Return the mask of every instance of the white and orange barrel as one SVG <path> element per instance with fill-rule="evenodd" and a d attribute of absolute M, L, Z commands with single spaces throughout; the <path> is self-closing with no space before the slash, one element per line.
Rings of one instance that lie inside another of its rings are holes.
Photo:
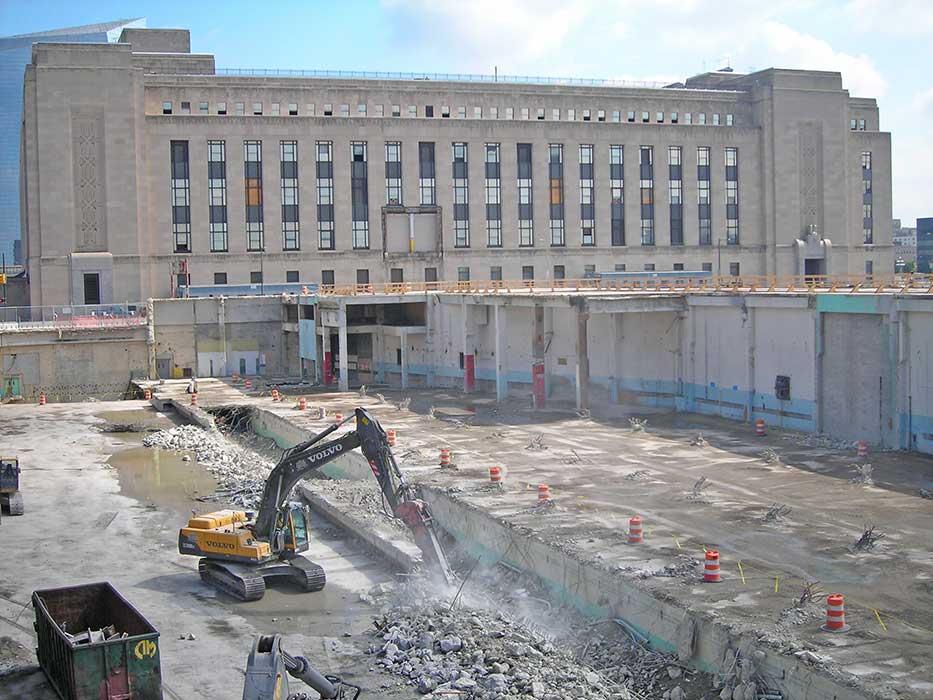
<path fill-rule="evenodd" d="M 706 550 L 705 556 L 704 573 L 703 581 L 707 583 L 721 582 L 719 554 L 718 550 Z"/>
<path fill-rule="evenodd" d="M 502 468 L 499 466 L 493 466 L 489 468 L 489 474 L 490 482 L 498 484 L 498 483 L 502 483 Z"/>
<path fill-rule="evenodd" d="M 272 399 L 274 401 L 280 401 L 281 397 L 279 392 L 277 389 L 273 389 L 271 393 Z"/>
<path fill-rule="evenodd" d="M 338 422 L 338 423 L 342 421 L 344 417 L 342 413 L 341 412 L 337 412 L 334 417 L 336 422 Z"/>
<path fill-rule="evenodd" d="M 844 596 L 841 594 L 829 594 L 826 599 L 827 606 L 826 611 L 826 622 L 820 629 L 830 632 L 845 632 L 850 629 L 845 620 L 845 613 Z"/>
<path fill-rule="evenodd" d="M 545 484 L 538 485 L 538 501 L 542 502 L 551 501 L 551 495 L 549 486 Z"/>
<path fill-rule="evenodd" d="M 306 397 L 301 396 L 303 397 L 299 397 L 297 406 L 299 411 L 300 410 L 302 411 L 306 410 L 307 405 L 307 401 Z"/>
<path fill-rule="evenodd" d="M 440 451 L 439 463 L 441 467 L 449 467 L 451 464 L 451 448 L 441 448 Z"/>
<path fill-rule="evenodd" d="M 857 443 L 857 456 L 861 458 L 867 457 L 869 449 L 867 441 L 863 440 L 859 440 Z"/>
<path fill-rule="evenodd" d="M 248 378 L 247 378 L 244 385 L 246 390 L 251 390 L 252 388 L 252 380 Z"/>
<path fill-rule="evenodd" d="M 762 437 L 766 435 L 765 426 L 765 421 L 760 418 L 755 421 L 755 436 Z"/>
<path fill-rule="evenodd" d="M 389 429 L 385 432 L 387 432 L 387 442 L 390 447 L 396 447 L 397 435 L 395 429 Z"/>
<path fill-rule="evenodd" d="M 643 542 L 643 530 L 642 519 L 637 515 L 630 517 L 629 524 L 628 544 L 639 544 Z"/>
<path fill-rule="evenodd" d="M 190 405 L 193 406 L 197 406 L 198 404 L 198 396 L 197 392 L 193 392 L 190 396 L 191 396 L 190 401 Z"/>
<path fill-rule="evenodd" d="M 45 393 L 44 392 L 40 392 L 38 403 L 40 406 L 44 406 L 47 402 Z"/>
<path fill-rule="evenodd" d="M 152 399 L 152 392 L 150 388 L 145 388 L 144 391 L 144 399 L 148 401 Z"/>

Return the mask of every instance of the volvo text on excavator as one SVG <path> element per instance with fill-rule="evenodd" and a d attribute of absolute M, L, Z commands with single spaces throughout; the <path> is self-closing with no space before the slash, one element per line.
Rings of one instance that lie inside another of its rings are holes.
<path fill-rule="evenodd" d="M 411 529 L 416 543 L 423 553 L 426 566 L 436 569 L 449 584 L 454 579 L 426 504 L 416 497 L 416 490 L 406 482 L 389 447 L 386 434 L 374 416 L 362 408 L 356 408 L 354 413 L 304 442 L 285 450 L 266 481 L 257 514 L 233 510 L 223 510 L 194 517 L 180 530 L 178 547 L 181 554 L 201 556 L 199 570 L 201 578 L 241 600 L 257 600 L 263 597 L 267 579 L 280 577 L 293 582 L 307 592 L 321 590 L 325 584 L 325 570 L 300 554 L 309 548 L 307 509 L 289 501 L 291 491 L 299 481 L 345 453 L 359 447 L 369 464 L 391 511 Z M 355 418 L 356 429 L 327 442 L 320 442 Z"/>

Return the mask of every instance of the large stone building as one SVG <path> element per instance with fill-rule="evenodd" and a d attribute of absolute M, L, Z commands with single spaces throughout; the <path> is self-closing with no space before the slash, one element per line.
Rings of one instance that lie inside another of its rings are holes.
<path fill-rule="evenodd" d="M 913 227 L 901 226 L 901 219 L 894 219 L 893 223 L 892 242 L 894 247 L 895 271 L 901 272 L 911 265 L 915 267 L 917 262 L 917 229 Z"/>
<path fill-rule="evenodd" d="M 769 69 L 744 76 L 728 71 L 703 74 L 674 85 L 650 87 L 579 81 L 518 80 L 475 76 L 409 76 L 215 71 L 213 56 L 190 54 L 187 31 L 128 28 L 117 45 L 36 44 L 25 78 L 24 157 L 25 234 L 32 304 L 109 302 L 171 295 L 180 283 L 200 286 L 292 282 L 354 283 L 464 279 L 571 278 L 602 271 L 707 270 L 725 275 L 868 274 L 893 269 L 890 134 L 881 132 L 876 100 L 850 97 L 838 72 Z"/>

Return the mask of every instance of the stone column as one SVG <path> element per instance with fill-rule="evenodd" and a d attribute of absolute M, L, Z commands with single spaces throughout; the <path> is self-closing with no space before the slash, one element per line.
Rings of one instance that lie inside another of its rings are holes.
<path fill-rule="evenodd" d="M 339 335 L 339 364 L 340 368 L 339 383 L 339 390 L 345 392 L 349 390 L 348 373 L 347 323 L 347 316 L 345 304 L 341 303 L 338 313 Z"/>
<path fill-rule="evenodd" d="M 505 330 L 505 326 L 504 313 L 501 309 L 500 304 L 494 304 L 495 337 L 495 367 L 496 389 L 497 401 L 501 402 L 507 397 L 508 393 L 507 366 L 506 365 L 504 336 Z"/>
<path fill-rule="evenodd" d="M 408 360 L 408 347 L 407 332 L 402 329 L 400 337 L 401 361 L 401 389 L 407 389 L 409 385 Z"/>
<path fill-rule="evenodd" d="M 463 389 L 465 393 L 471 393 L 475 391 L 475 358 L 471 344 L 470 346 L 471 316 L 471 306 L 467 305 L 465 295 L 461 302 L 462 328 L 462 350 L 464 361 Z"/>
<path fill-rule="evenodd" d="M 576 406 L 578 410 L 589 409 L 589 369 L 587 332 L 588 322 L 588 314 L 583 307 L 576 307 L 576 321 L 577 331 L 575 348 L 576 352 Z"/>

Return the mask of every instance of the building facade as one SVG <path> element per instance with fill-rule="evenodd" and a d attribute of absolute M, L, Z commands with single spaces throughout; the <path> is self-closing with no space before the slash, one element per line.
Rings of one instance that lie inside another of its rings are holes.
<path fill-rule="evenodd" d="M 182 285 L 312 282 L 344 284 L 402 281 L 575 278 L 604 271 L 705 270 L 725 275 L 862 274 L 894 269 L 890 226 L 873 223 L 891 221 L 891 149 L 874 100 L 849 97 L 839 73 L 773 69 L 742 76 L 725 70 L 658 87 L 525 81 L 477 76 L 362 76 L 217 72 L 211 55 L 187 54 L 187 31 L 130 30 L 114 45 L 37 44 L 25 80 L 23 187 L 29 212 L 24 225 L 33 304 L 106 302 L 172 295 Z"/>
<path fill-rule="evenodd" d="M 896 272 L 902 272 L 911 267 L 915 269 L 917 261 L 917 229 L 914 227 L 909 227 L 901 226 L 901 219 L 894 219 L 893 224 L 892 242 L 894 247 L 895 269 Z"/>
<path fill-rule="evenodd" d="M 927 273 L 933 272 L 933 217 L 927 217 L 925 218 L 917 218 L 916 223 L 918 272 Z"/>
<path fill-rule="evenodd" d="M 21 127 L 23 115 L 23 77 L 26 66 L 30 63 L 32 55 L 32 44 L 36 42 L 63 42 L 96 43 L 116 42 L 125 27 L 145 27 L 145 19 L 139 18 L 83 26 L 57 29 L 36 33 L 0 38 L 0 256 L 5 257 L 7 264 L 21 263 L 20 182 L 20 155 Z"/>

